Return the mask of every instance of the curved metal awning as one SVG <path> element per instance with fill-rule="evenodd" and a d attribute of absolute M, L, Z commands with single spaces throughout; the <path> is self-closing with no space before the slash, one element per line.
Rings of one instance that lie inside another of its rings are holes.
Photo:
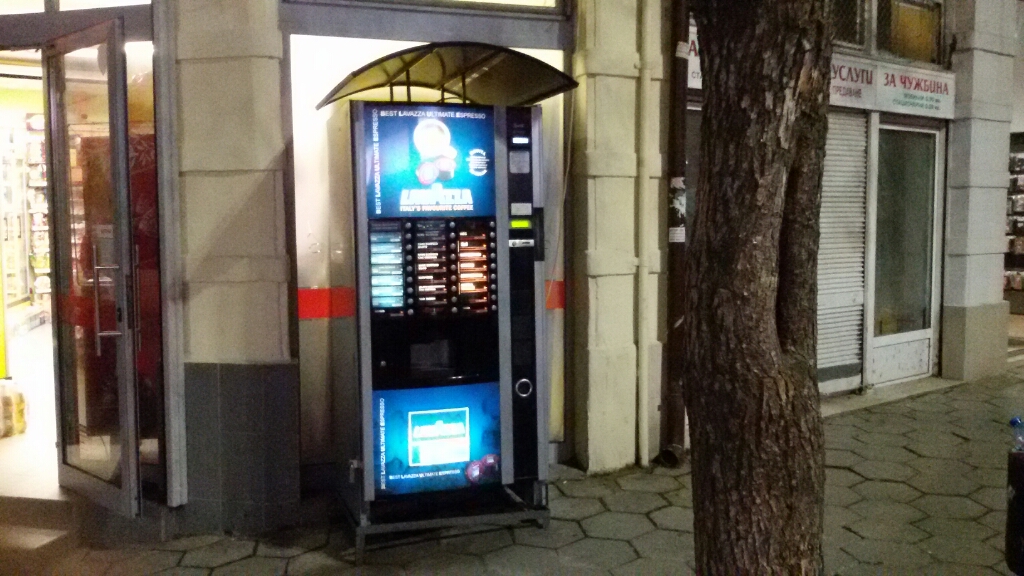
<path fill-rule="evenodd" d="M 579 84 L 565 73 L 531 56 L 505 47 L 473 42 L 443 42 L 422 45 L 394 53 L 372 62 L 348 75 L 317 106 L 317 110 L 338 100 L 371 90 L 387 88 L 390 99 L 411 99 L 412 88 L 425 88 L 441 92 L 441 101 L 450 96 L 462 101 L 476 104 L 514 106 L 531 105 L 553 96 L 576 88 Z"/>

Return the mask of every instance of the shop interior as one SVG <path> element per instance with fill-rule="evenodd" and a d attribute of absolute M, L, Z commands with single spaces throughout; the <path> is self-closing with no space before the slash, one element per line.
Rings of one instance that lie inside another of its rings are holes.
<path fill-rule="evenodd" d="M 49 210 L 46 194 L 47 179 L 43 89 L 39 51 L 0 52 L 0 219 L 0 273 L 2 277 L 3 304 L 0 309 L 4 329 L 0 337 L 0 393 L 0 495 L 48 497 L 57 491 L 56 423 L 50 265 Z"/>
<path fill-rule="evenodd" d="M 58 498 L 57 411 L 55 311 L 51 306 L 51 250 L 51 207 L 48 200 L 47 147 L 41 56 L 38 51 L 0 52 L 0 272 L 3 296 L 0 339 L 0 496 Z M 118 483 L 122 455 L 112 348 L 94 349 L 94 314 L 105 311 L 114 280 L 93 268 L 97 252 L 103 258 L 107 251 L 102 223 L 111 217 L 113 197 L 109 187 L 109 100 L 105 55 L 93 46 L 64 56 L 69 182 L 56 192 L 68 195 L 69 223 L 67 264 L 71 267 L 67 315 L 69 369 L 63 387 L 64 462 L 102 480 Z M 129 175 L 135 250 L 135 285 L 139 323 L 135 373 L 139 407 L 139 453 L 144 493 L 157 496 L 164 490 L 162 435 L 162 398 L 158 238 L 152 79 L 152 42 L 127 43 Z"/>

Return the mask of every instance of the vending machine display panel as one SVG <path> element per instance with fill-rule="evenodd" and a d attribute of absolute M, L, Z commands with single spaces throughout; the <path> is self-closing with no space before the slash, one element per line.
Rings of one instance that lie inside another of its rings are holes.
<path fill-rule="evenodd" d="M 450 490 L 501 482 L 501 428 L 499 386 L 497 382 L 468 385 L 374 391 L 373 404 L 376 410 L 376 424 L 374 432 L 375 458 L 375 487 L 379 495 L 393 495 L 442 490 Z"/>
<path fill-rule="evenodd" d="M 371 104 L 367 106 L 368 120 L 364 126 L 366 175 L 367 213 L 370 219 L 412 217 L 493 217 L 495 213 L 495 129 L 493 109 L 486 107 Z"/>

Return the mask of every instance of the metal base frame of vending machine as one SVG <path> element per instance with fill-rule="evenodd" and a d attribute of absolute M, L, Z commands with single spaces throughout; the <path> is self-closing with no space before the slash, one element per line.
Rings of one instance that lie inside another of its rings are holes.
<path fill-rule="evenodd" d="M 357 519 L 353 514 L 353 510 L 347 507 L 355 542 L 355 561 L 357 565 L 361 564 L 367 548 L 368 537 L 390 534 L 475 526 L 505 527 L 523 525 L 534 525 L 541 528 L 548 528 L 550 521 L 550 512 L 547 507 L 547 484 L 537 483 L 534 488 L 542 498 L 539 504 L 532 504 L 525 501 L 509 486 L 498 486 L 492 491 L 475 491 L 471 494 L 418 494 L 399 502 L 379 501 L 363 502 Z M 450 509 L 458 509 L 462 513 L 450 515 L 431 513 L 435 510 L 451 504 Z M 388 545 L 403 545 L 423 540 L 414 536 L 410 539 L 388 542 Z M 465 535 L 456 533 L 453 537 Z"/>

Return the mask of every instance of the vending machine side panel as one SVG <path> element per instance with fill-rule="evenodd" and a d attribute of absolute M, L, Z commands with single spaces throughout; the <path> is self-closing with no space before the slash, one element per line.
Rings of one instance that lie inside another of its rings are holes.
<path fill-rule="evenodd" d="M 546 190 L 544 178 L 542 108 L 535 105 L 532 109 L 532 131 L 533 135 L 532 152 L 534 224 L 536 232 L 534 291 L 535 336 L 537 393 L 537 445 L 538 463 L 537 476 L 540 481 L 546 481 L 548 477 L 548 466 L 551 392 L 550 387 L 550 368 L 547 356 L 548 342 L 545 322 L 546 314 L 545 274 L 546 262 L 544 229 L 545 225 L 544 219 Z"/>
<path fill-rule="evenodd" d="M 370 501 L 375 500 L 373 454 L 373 436 L 367 432 L 372 429 L 373 410 L 372 405 L 372 382 L 370 316 L 370 276 L 368 246 L 368 230 L 365 223 L 368 219 L 366 197 L 367 167 L 363 153 L 366 149 L 365 136 L 365 105 L 361 102 L 352 102 L 353 163 L 355 216 L 356 220 L 357 317 L 359 348 L 358 359 L 361 418 L 353 423 L 359 426 L 358 434 L 362 435 L 362 470 L 363 500 Z"/>

